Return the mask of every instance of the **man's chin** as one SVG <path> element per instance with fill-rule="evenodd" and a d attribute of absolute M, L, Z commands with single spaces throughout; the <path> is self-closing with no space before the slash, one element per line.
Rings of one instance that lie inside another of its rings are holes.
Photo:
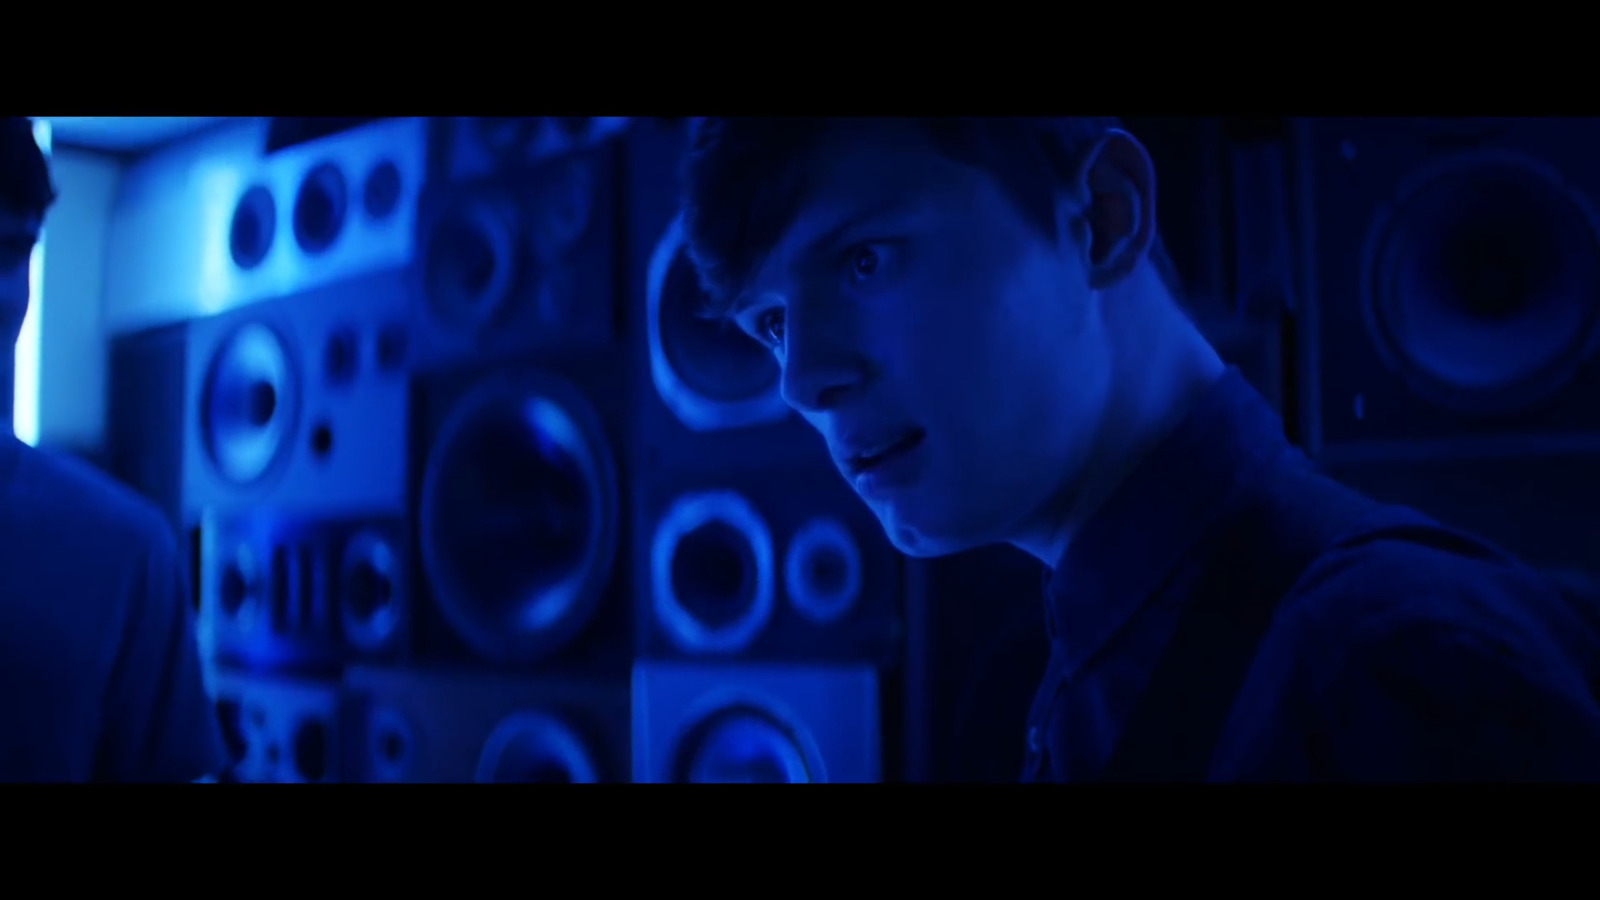
<path fill-rule="evenodd" d="M 877 510 L 879 519 L 891 544 L 904 556 L 920 559 L 929 559 L 947 556 L 973 549 L 977 544 L 935 531 L 926 527 L 921 527 L 904 517 Z"/>

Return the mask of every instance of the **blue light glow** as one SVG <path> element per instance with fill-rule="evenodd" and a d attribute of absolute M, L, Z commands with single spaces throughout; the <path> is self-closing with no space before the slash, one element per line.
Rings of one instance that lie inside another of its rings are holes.
<path fill-rule="evenodd" d="M 39 433 L 39 394 L 41 321 L 44 292 L 44 258 L 47 230 L 43 230 L 32 252 L 29 267 L 30 301 L 14 351 L 13 429 L 16 437 L 30 446 L 37 445 Z M 51 152 L 51 126 L 46 120 L 34 120 L 35 139 L 48 158 Z"/>

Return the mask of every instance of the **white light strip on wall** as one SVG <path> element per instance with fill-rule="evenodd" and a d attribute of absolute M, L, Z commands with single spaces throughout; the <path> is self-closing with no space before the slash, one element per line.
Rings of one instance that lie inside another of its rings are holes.
<path fill-rule="evenodd" d="M 45 233 L 41 230 L 40 239 L 32 251 L 29 266 L 30 302 L 15 348 L 13 426 L 15 437 L 31 446 L 36 445 L 39 435 L 39 397 L 41 317 L 44 293 L 43 288 Z M 48 159 L 51 151 L 51 130 L 49 122 L 36 118 L 34 126 L 36 140 Z"/>

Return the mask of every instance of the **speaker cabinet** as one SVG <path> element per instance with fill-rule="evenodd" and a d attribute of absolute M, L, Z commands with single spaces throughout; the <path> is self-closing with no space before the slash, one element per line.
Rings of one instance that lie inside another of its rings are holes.
<path fill-rule="evenodd" d="M 420 369 L 431 370 L 582 348 L 614 352 L 618 326 L 614 275 L 616 155 L 611 142 L 600 142 L 538 161 L 537 165 L 500 170 L 466 182 L 432 182 L 422 196 L 417 256 L 410 287 L 417 334 L 415 365 Z"/>
<path fill-rule="evenodd" d="M 342 731 L 347 717 L 344 693 L 338 681 L 303 681 L 240 673 L 213 675 L 212 691 L 225 738 L 234 758 L 234 775 L 241 781 L 257 783 L 334 783 L 344 780 Z"/>
<path fill-rule="evenodd" d="M 298 519 L 284 515 L 208 516 L 202 525 L 200 629 L 208 636 L 209 653 L 220 663 L 252 669 L 319 672 L 336 675 L 344 660 L 393 660 L 407 657 L 411 620 L 406 523 L 401 517 Z"/>
<path fill-rule="evenodd" d="M 267 155 L 266 120 L 244 119 L 136 162 L 123 177 L 111 222 L 106 273 L 106 306 L 113 331 L 127 331 L 209 315 L 405 267 L 413 258 L 418 197 L 428 173 L 428 119 L 387 119 Z"/>
<path fill-rule="evenodd" d="M 272 508 L 308 513 L 398 512 L 404 509 L 406 484 L 407 386 L 404 351 L 404 293 L 396 273 L 269 302 L 191 323 L 188 332 L 184 461 L 185 509 L 190 512 Z"/>
<path fill-rule="evenodd" d="M 351 766 L 358 779 L 369 782 L 605 783 L 629 781 L 629 707 L 627 679 L 607 681 L 513 679 L 486 675 L 355 668 L 347 678 L 355 705 Z"/>
<path fill-rule="evenodd" d="M 879 691 L 877 675 L 867 666 L 731 666 L 640 663 L 633 676 L 635 782 L 778 783 L 875 782 L 880 779 Z"/>
<path fill-rule="evenodd" d="M 1591 161 L 1600 143 L 1600 124 L 1585 119 L 1390 119 L 1310 119 L 1297 128 L 1308 338 L 1303 377 L 1312 448 L 1332 461 L 1429 456 L 1535 455 L 1600 448 L 1600 373 L 1593 356 L 1600 334 L 1600 239 L 1594 207 L 1600 174 Z"/>

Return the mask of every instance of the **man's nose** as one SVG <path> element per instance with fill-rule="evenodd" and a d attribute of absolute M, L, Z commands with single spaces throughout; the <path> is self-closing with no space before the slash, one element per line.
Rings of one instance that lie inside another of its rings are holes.
<path fill-rule="evenodd" d="M 848 323 L 832 318 L 790 311 L 786 323 L 784 363 L 780 388 L 783 398 L 791 407 L 804 414 L 826 411 L 836 406 L 865 383 L 869 375 L 868 353 L 859 344 L 858 337 Z"/>

